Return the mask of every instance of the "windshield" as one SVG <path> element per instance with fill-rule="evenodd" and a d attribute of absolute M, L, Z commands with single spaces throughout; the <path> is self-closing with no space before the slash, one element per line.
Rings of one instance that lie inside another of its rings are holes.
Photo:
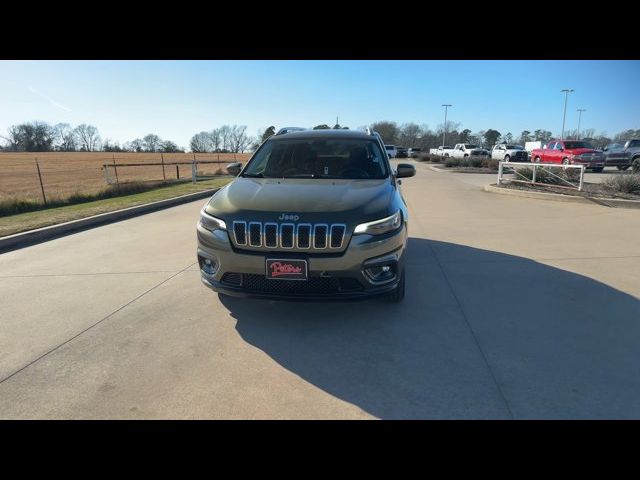
<path fill-rule="evenodd" d="M 391 145 L 385 145 L 386 150 L 393 150 L 395 147 Z"/>
<path fill-rule="evenodd" d="M 384 159 L 384 155 L 376 141 L 357 139 L 298 139 L 294 140 L 274 140 L 265 144 L 255 155 L 241 176 L 247 177 L 270 178 L 320 178 L 343 179 L 382 179 L 388 177 L 388 170 Z"/>
<path fill-rule="evenodd" d="M 523 147 L 519 145 L 507 145 L 507 149 L 512 150 L 523 150 Z"/>
<path fill-rule="evenodd" d="M 575 149 L 582 148 L 593 149 L 593 146 L 588 142 L 571 141 L 567 141 L 564 145 L 565 150 L 566 149 Z"/>
<path fill-rule="evenodd" d="M 478 148 L 477 145 L 469 144 L 464 144 L 464 147 L 467 149 L 473 149 Z"/>

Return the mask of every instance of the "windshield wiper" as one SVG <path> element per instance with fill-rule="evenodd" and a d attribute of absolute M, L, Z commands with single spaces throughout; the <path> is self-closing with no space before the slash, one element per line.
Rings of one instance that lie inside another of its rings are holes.
<path fill-rule="evenodd" d="M 260 178 L 264 178 L 264 175 L 261 173 L 254 173 L 246 172 L 241 176 L 245 177 Z"/>
<path fill-rule="evenodd" d="M 313 174 L 295 174 L 297 175 L 292 175 L 284 176 L 281 178 L 315 178 L 315 175 Z"/>

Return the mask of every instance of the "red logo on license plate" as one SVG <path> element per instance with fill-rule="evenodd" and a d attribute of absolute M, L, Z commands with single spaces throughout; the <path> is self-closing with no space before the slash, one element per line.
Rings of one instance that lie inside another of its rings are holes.
<path fill-rule="evenodd" d="M 266 277 L 272 279 L 282 279 L 305 280 L 307 279 L 307 260 L 267 259 L 266 264 Z"/>
<path fill-rule="evenodd" d="M 270 264 L 271 272 L 271 277 L 277 277 L 287 275 L 298 275 L 302 273 L 302 268 L 298 266 L 293 265 L 289 263 L 274 262 Z"/>

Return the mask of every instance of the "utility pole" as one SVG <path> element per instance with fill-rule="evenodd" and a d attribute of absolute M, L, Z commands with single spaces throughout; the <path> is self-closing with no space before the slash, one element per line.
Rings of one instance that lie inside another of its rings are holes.
<path fill-rule="evenodd" d="M 565 100 L 564 109 L 563 120 L 561 137 L 561 141 L 565 140 L 564 139 L 564 134 L 566 115 L 566 110 L 568 98 L 568 94 L 574 92 L 574 90 L 572 89 L 562 89 L 561 92 L 565 92 Z"/>
<path fill-rule="evenodd" d="M 446 144 L 446 140 L 447 124 L 447 109 L 453 105 L 449 104 L 442 104 L 443 107 L 445 107 L 444 125 L 443 134 L 443 148 Z"/>
<path fill-rule="evenodd" d="M 576 110 L 579 112 L 578 130 L 577 135 L 578 136 L 577 140 L 579 140 L 581 139 L 580 134 L 580 130 L 581 118 L 582 112 L 586 111 L 586 109 L 582 109 L 580 108 Z"/>

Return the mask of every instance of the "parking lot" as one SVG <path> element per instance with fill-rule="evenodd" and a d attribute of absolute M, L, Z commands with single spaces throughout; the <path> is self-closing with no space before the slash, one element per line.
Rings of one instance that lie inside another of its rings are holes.
<path fill-rule="evenodd" d="M 223 298 L 202 286 L 195 257 L 195 226 L 202 201 L 168 209 L 0 255 L 0 418 L 311 418 L 315 419 L 430 418 L 528 419 L 533 418 L 640 418 L 640 250 L 640 212 L 634 210 L 506 196 L 483 192 L 482 185 L 495 181 L 495 176 L 433 172 L 425 164 L 417 164 L 417 176 L 403 180 L 403 191 L 411 212 L 407 296 L 399 306 L 382 301 L 314 304 Z"/>

